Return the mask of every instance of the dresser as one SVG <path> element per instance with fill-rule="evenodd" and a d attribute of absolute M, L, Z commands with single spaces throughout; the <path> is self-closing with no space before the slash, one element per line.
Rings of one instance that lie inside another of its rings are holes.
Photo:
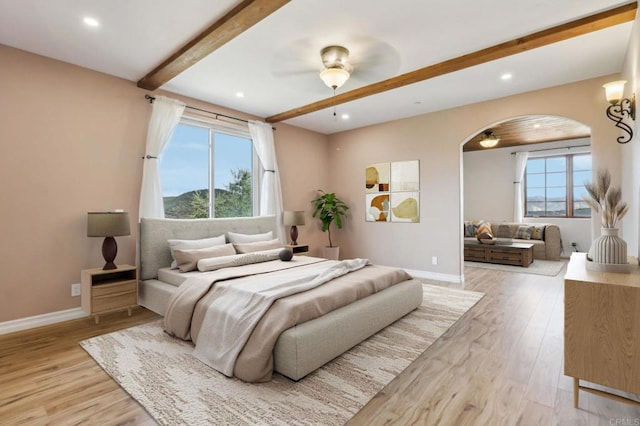
<path fill-rule="evenodd" d="M 579 380 L 583 380 L 626 392 L 640 394 L 640 268 L 635 258 L 630 258 L 630 263 L 634 264 L 631 273 L 614 273 L 586 270 L 586 253 L 573 253 L 569 262 L 564 281 L 565 299 L 564 356 L 564 374 L 574 378 L 574 406 L 578 408 L 580 390 L 631 403 L 637 402 L 603 391 L 581 385 Z"/>

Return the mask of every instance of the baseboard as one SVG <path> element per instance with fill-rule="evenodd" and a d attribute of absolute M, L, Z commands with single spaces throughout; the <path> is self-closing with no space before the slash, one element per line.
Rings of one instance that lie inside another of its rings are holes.
<path fill-rule="evenodd" d="M 38 327 L 66 321 L 86 317 L 86 313 L 81 307 L 76 308 L 29 317 L 8 321 L 0 323 L 0 335 L 6 334 Z"/>
<path fill-rule="evenodd" d="M 437 273 L 428 271 L 416 270 L 411 269 L 403 268 L 409 274 L 416 278 L 420 278 L 455 283 L 464 283 L 464 277 L 459 275 L 447 274 Z"/>

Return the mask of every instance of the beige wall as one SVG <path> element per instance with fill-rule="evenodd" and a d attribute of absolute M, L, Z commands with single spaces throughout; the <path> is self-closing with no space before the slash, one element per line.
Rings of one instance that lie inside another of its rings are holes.
<path fill-rule="evenodd" d="M 70 297 L 70 284 L 80 282 L 80 269 L 102 266 L 101 238 L 86 238 L 86 212 L 120 208 L 130 211 L 133 222 L 137 215 L 146 130 L 151 108 L 144 98 L 146 92 L 136 87 L 135 83 L 0 45 L 0 108 L 2 127 L 0 165 L 2 243 L 0 247 L 0 322 L 79 307 L 80 297 Z M 285 209 L 306 209 L 310 218 L 310 201 L 316 188 L 328 186 L 327 164 L 327 136 L 279 124 L 275 136 L 282 178 Z M 119 250 L 116 263 L 133 263 L 135 259 L 135 225 L 132 224 L 132 236 L 117 238 Z M 300 228 L 300 241 L 318 246 L 324 236 L 311 225 Z M 250 117 L 186 98 L 188 104 L 246 118 Z"/>
<path fill-rule="evenodd" d="M 601 85 L 617 76 L 608 76 L 433 113 L 336 134 L 330 136 L 330 166 L 334 172 L 330 175 L 331 188 L 351 206 L 351 217 L 346 228 L 336 234 L 344 256 L 368 257 L 375 263 L 392 265 L 437 274 L 461 276 L 462 207 L 461 178 L 461 144 L 481 130 L 505 119 L 530 114 L 544 114 L 564 116 L 586 124 L 592 129 L 592 149 L 595 167 L 609 167 L 617 184 L 620 180 L 620 146 L 613 142 L 616 132 L 604 113 L 606 103 Z M 372 163 L 420 159 L 421 199 L 421 220 L 419 224 L 370 223 L 364 222 L 364 167 Z M 438 265 L 431 265 L 432 256 L 438 256 Z"/>

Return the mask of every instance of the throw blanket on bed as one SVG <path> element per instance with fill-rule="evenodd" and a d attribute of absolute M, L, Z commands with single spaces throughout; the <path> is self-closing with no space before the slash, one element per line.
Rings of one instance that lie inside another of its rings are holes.
<path fill-rule="evenodd" d="M 164 319 L 164 330 L 169 334 L 184 340 L 197 340 L 197 332 L 192 334 L 192 322 L 196 305 L 209 291 L 214 284 L 221 281 L 256 275 L 269 273 L 277 271 L 300 267 L 310 263 L 324 262 L 325 259 L 310 257 L 297 257 L 289 262 L 273 261 L 251 264 L 240 267 L 230 267 L 210 272 L 205 272 L 197 276 L 187 278 L 172 295 L 167 307 Z"/>
<path fill-rule="evenodd" d="M 208 306 L 198 338 L 194 356 L 206 364 L 228 376 L 232 376 L 237 357 L 256 325 L 275 300 L 312 289 L 338 277 L 365 267 L 370 262 L 366 259 L 353 259 L 337 262 L 333 261 L 316 264 L 307 268 L 291 270 L 286 274 L 274 274 L 262 276 L 247 285 L 238 286 L 229 281 L 217 283 L 211 291 L 214 299 Z"/>

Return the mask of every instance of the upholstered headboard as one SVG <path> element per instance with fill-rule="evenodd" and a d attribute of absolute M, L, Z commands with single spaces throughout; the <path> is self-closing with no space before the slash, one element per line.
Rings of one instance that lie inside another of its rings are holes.
<path fill-rule="evenodd" d="M 258 217 L 236 218 L 192 219 L 169 219 L 141 218 L 139 235 L 140 247 L 140 267 L 139 276 L 141 280 L 157 278 L 157 270 L 162 267 L 169 267 L 172 261 L 168 243 L 168 239 L 198 239 L 217 236 L 223 234 L 228 231 L 249 234 L 262 233 L 270 231 L 277 235 L 275 216 L 262 216 Z"/>

